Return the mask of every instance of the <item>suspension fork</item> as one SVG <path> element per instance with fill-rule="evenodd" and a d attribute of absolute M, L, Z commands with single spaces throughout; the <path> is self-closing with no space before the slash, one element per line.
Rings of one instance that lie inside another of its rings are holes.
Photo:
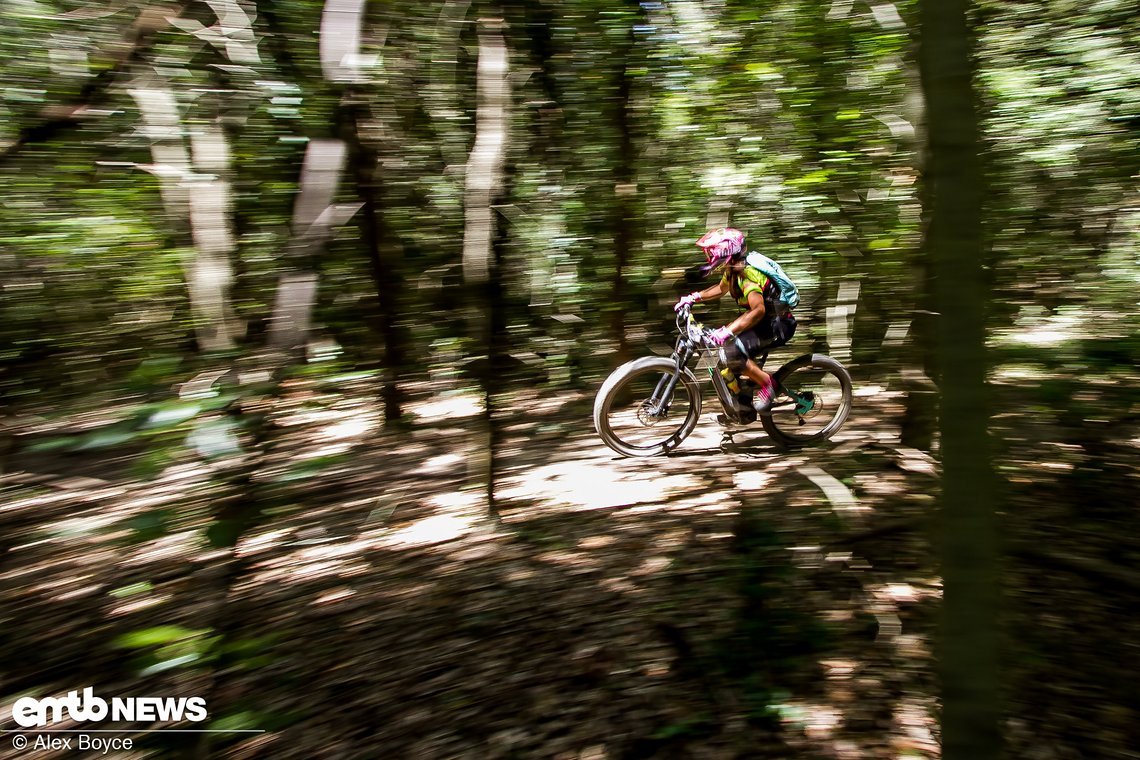
<path fill-rule="evenodd" d="M 682 371 L 692 356 L 693 350 L 692 346 L 679 346 L 672 356 L 677 366 L 673 373 L 662 376 L 658 383 L 650 400 L 652 405 L 649 411 L 653 416 L 663 415 L 667 410 L 677 384 L 680 380 Z"/>

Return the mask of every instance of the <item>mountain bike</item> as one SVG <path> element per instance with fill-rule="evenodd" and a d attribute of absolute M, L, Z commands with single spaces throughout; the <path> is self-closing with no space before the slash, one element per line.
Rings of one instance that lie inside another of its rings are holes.
<path fill-rule="evenodd" d="M 765 432 L 774 440 L 788 448 L 816 444 L 831 438 L 844 425 L 852 405 L 852 380 L 842 363 L 824 354 L 806 354 L 793 359 L 772 373 L 778 387 L 778 395 L 768 412 L 757 412 L 751 401 L 756 384 L 743 376 L 737 377 L 728 366 L 722 349 L 711 342 L 710 332 L 693 317 L 691 305 L 678 310 L 676 323 L 679 335 L 671 357 L 649 356 L 633 360 L 617 368 L 603 383 L 596 396 L 593 411 L 594 428 L 608 447 L 625 456 L 645 457 L 666 454 L 679 446 L 694 431 L 703 409 L 700 383 L 690 364 L 707 369 L 713 389 L 724 411 L 717 419 L 725 426 L 752 424 L 758 417 Z M 756 360 L 762 365 L 768 354 Z"/>

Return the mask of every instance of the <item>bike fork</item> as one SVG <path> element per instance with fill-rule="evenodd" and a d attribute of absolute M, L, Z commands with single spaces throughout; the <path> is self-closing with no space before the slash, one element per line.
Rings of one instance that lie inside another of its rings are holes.
<path fill-rule="evenodd" d="M 676 362 L 676 368 L 673 373 L 662 376 L 658 383 L 650 400 L 653 406 L 649 411 L 654 416 L 664 415 L 668 409 L 669 402 L 681 377 L 681 372 L 690 357 L 686 355 L 679 356 L 673 355 Z"/>
<path fill-rule="evenodd" d="M 674 373 L 662 376 L 650 400 L 653 406 L 650 411 L 653 416 L 663 415 L 667 410 L 674 391 L 680 379 L 680 371 L 675 371 Z"/>

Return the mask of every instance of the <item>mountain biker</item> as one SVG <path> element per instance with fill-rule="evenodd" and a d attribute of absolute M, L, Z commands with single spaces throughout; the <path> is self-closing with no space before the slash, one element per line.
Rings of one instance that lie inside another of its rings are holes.
<path fill-rule="evenodd" d="M 745 233 L 733 228 L 718 228 L 707 233 L 695 243 L 704 251 L 707 263 L 700 271 L 703 276 L 723 267 L 722 276 L 716 285 L 681 297 L 674 310 L 702 301 L 718 299 L 729 293 L 742 311 L 736 319 L 714 331 L 710 337 L 711 342 L 722 347 L 725 362 L 734 371 L 752 380 L 758 386 L 753 408 L 760 413 L 769 411 L 778 391 L 775 380 L 754 361 L 760 353 L 785 344 L 792 338 L 796 328 L 796 320 L 790 311 L 782 311 L 776 297 L 780 289 L 763 273 L 746 263 Z"/>

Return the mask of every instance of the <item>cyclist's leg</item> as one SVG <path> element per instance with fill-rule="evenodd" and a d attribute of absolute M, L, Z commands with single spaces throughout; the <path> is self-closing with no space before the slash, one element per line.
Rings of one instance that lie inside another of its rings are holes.
<path fill-rule="evenodd" d="M 789 313 L 782 316 L 764 320 L 753 328 L 740 336 L 741 340 L 747 350 L 748 359 L 741 372 L 758 383 L 762 387 L 767 384 L 770 375 L 762 370 L 762 366 L 771 350 L 784 345 L 791 340 L 794 335 L 797 323 L 794 317 Z"/>
<path fill-rule="evenodd" d="M 735 345 L 735 341 L 726 342 L 726 360 L 730 368 L 750 379 L 760 387 L 766 387 L 771 381 L 770 375 L 762 370 L 755 358 L 773 343 L 773 337 L 770 325 L 767 320 L 738 336 L 740 342 L 743 346 L 745 353 L 741 353 L 739 346 Z"/>

